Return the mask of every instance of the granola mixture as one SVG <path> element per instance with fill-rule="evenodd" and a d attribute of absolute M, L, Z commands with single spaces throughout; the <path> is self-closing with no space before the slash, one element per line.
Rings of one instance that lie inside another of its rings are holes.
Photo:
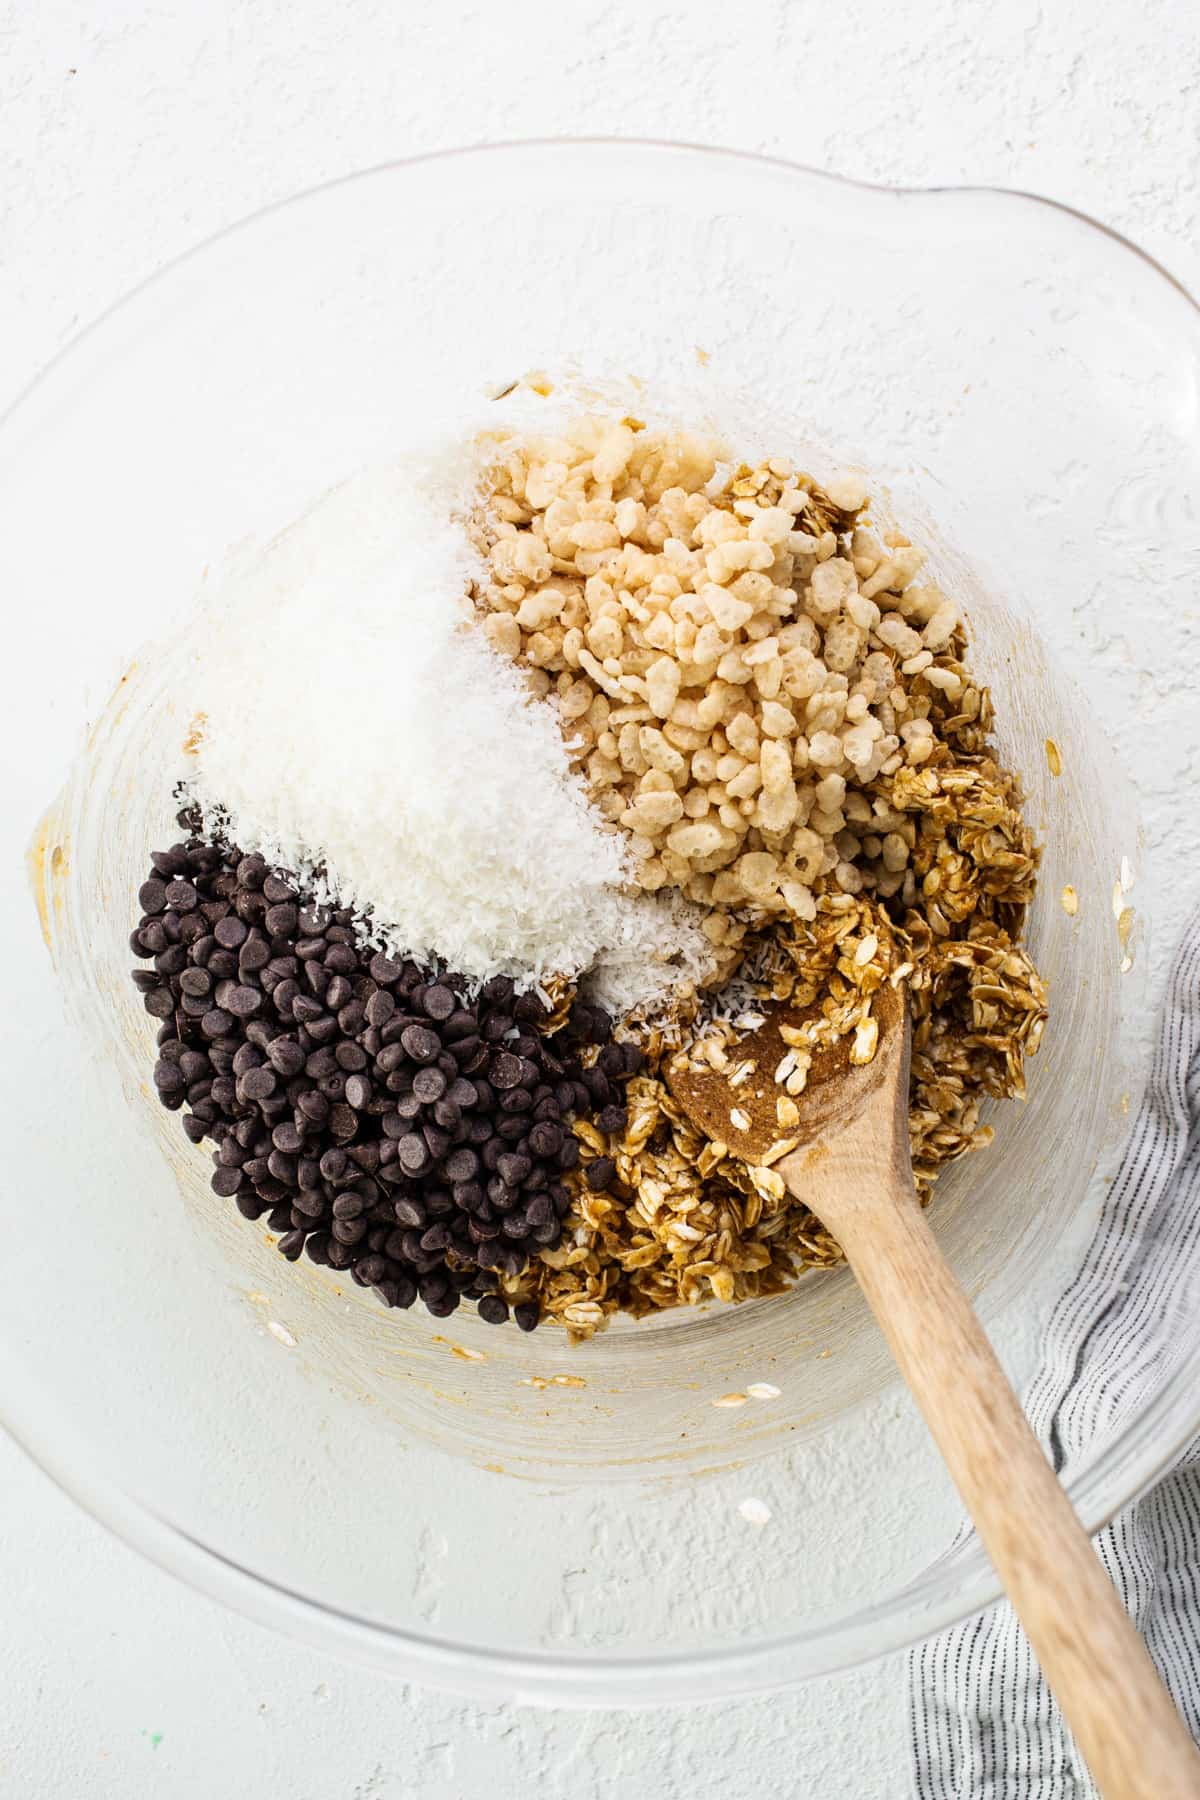
<path fill-rule="evenodd" d="M 586 1338 L 612 1315 L 778 1292 L 802 1269 L 839 1261 L 839 1248 L 777 1174 L 817 1052 L 845 1038 L 852 1061 L 871 1062 L 892 988 L 907 984 L 914 1018 L 910 1124 L 916 1183 L 926 1200 L 943 1164 L 988 1140 L 982 1100 L 1017 1095 L 1046 1020 L 1045 991 L 1021 939 L 1038 863 L 1016 779 L 994 756 L 989 695 L 972 676 L 957 605 L 922 574 L 923 554 L 900 532 L 875 530 L 858 476 L 814 479 L 780 458 L 740 467 L 704 438 L 593 415 L 548 436 L 492 434 L 474 444 L 468 468 L 387 471 L 329 495 L 204 614 L 196 703 L 178 789 L 186 838 L 156 853 L 138 895 L 134 980 L 158 1029 L 154 1087 L 192 1142 L 210 1145 L 213 1193 L 271 1231 L 280 1254 L 342 1271 L 393 1309 L 421 1304 L 440 1319 L 468 1301 L 489 1324 L 555 1322 Z M 669 1088 L 673 1058 L 711 1065 L 736 1087 L 751 1068 L 738 1041 L 778 1001 L 790 1007 L 780 1026 L 772 1143 L 735 1099 L 720 1143 L 682 1117 Z M 322 701 L 314 714 L 298 672 L 320 645 Z"/>
<path fill-rule="evenodd" d="M 866 1063 L 875 1052 L 872 998 L 884 981 L 908 982 L 914 1023 L 910 1128 L 917 1187 L 926 1200 L 942 1165 L 991 1139 L 979 1116 L 982 1099 L 1024 1095 L 1023 1058 L 1037 1049 L 1046 1016 L 1045 987 L 1020 940 L 1039 856 L 1022 814 L 1019 780 L 995 760 L 990 696 L 972 677 L 957 605 L 920 575 L 925 556 L 900 533 L 871 530 L 863 483 L 847 474 L 818 483 L 783 459 L 730 468 L 707 441 L 593 416 L 552 437 L 496 438 L 475 531 L 489 566 L 475 597 L 492 647 L 525 665 L 533 691 L 556 705 L 568 746 L 598 812 L 630 845 L 638 887 L 676 891 L 699 908 L 717 960 L 710 993 L 677 1003 L 671 1017 L 625 1021 L 648 1055 L 618 1129 L 577 1121 L 582 1160 L 562 1238 L 508 1286 L 579 1336 L 591 1335 L 618 1308 L 637 1314 L 714 1297 L 726 1302 L 782 1290 L 800 1269 L 837 1263 L 840 1248 L 767 1165 L 749 1166 L 732 1146 L 706 1141 L 679 1113 L 662 1078 L 667 1057 L 681 1052 L 736 1070 L 738 1022 L 750 1023 L 756 998 L 820 1007 L 816 1037 L 854 1034 L 853 1057 Z M 814 1034 L 799 1037 L 777 1072 L 781 1134 L 803 1087 Z"/>

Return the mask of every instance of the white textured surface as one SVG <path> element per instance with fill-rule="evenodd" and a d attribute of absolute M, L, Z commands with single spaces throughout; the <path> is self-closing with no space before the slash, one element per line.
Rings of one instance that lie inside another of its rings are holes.
<path fill-rule="evenodd" d="M 1066 199 L 1130 233 L 1195 288 L 1200 285 L 1200 199 L 1196 137 L 1200 50 L 1182 7 L 1109 0 L 1101 23 L 1083 2 L 960 7 L 766 0 L 739 10 L 705 3 L 423 8 L 361 0 L 352 9 L 309 0 L 199 6 L 11 0 L 0 8 L 0 398 L 12 393 L 86 320 L 169 257 L 235 218 L 300 187 L 397 154 L 483 138 L 585 130 L 668 135 L 763 149 L 879 181 L 1008 183 Z M 779 1699 L 662 1715 L 576 1717 L 479 1708 L 388 1684 L 274 1640 L 181 1590 L 106 1538 L 7 1445 L 0 1445 L 0 1590 L 5 1596 L 0 1786 L 33 1799 L 258 1794 L 290 1800 L 452 1800 L 537 1793 L 559 1800 L 759 1794 L 890 1800 L 907 1789 L 902 1665 L 895 1661 Z M 1130 641 L 1088 647 L 1105 672 L 1122 738 L 1153 737 L 1153 771 L 1144 783 L 1152 837 L 1169 846 L 1181 790 L 1195 793 L 1200 771 L 1184 747 L 1197 656 L 1196 613 L 1172 626 L 1166 676 L 1135 675 L 1138 649 L 1158 620 L 1152 593 Z M 1195 892 L 1195 874 L 1180 860 L 1179 907 Z"/>

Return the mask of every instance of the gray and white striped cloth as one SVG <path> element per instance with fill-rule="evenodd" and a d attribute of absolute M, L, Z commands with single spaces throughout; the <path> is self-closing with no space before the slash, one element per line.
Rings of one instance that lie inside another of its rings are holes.
<path fill-rule="evenodd" d="M 1026 1412 L 1058 1469 L 1076 1465 L 1100 1433 L 1109 1434 L 1118 1420 L 1133 1416 L 1161 1378 L 1165 1328 L 1193 1303 L 1200 1260 L 1200 912 L 1192 918 L 1175 958 L 1151 1078 L 1116 1179 L 1080 1272 L 1057 1304 L 1047 1328 L 1039 1370 L 1025 1398 Z M 910 1722 L 915 1794 L 919 1800 L 1097 1800 L 1098 1796 L 1011 1608 L 1005 1602 L 921 1645 L 911 1656 Z M 1200 1739 L 1200 1438 L 1150 1493 L 1123 1512 L 1097 1537 L 1097 1548 L 1194 1736 Z"/>

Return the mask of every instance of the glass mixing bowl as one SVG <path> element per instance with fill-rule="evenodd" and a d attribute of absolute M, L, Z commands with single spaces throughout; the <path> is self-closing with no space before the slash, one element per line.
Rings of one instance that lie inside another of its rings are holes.
<path fill-rule="evenodd" d="M 190 714 L 182 620 L 207 575 L 239 542 L 266 540 L 347 474 L 487 420 L 489 398 L 527 371 L 717 425 L 741 448 L 792 452 L 817 469 L 856 464 L 969 611 L 977 662 L 994 687 L 1003 753 L 1021 769 L 1046 860 L 1030 933 L 1054 1006 L 1026 1105 L 997 1108 L 995 1147 L 953 1166 L 937 1188 L 934 1229 L 1017 1373 L 1027 1366 L 1039 1319 L 1086 1239 L 1143 1064 L 1148 1022 L 1144 926 L 1159 904 L 1131 790 L 1102 734 L 1105 692 L 1079 645 L 1124 630 L 1194 525 L 1200 320 L 1188 296 L 1131 246 L 1069 211 L 1009 192 L 886 192 L 760 159 L 670 145 L 586 141 L 489 147 L 386 166 L 263 212 L 168 268 L 85 333 L 21 400 L 0 431 L 0 568 L 11 671 L 5 718 L 7 1209 L 0 1399 L 11 1431 L 64 1487 L 143 1552 L 231 1606 L 383 1669 L 481 1694 L 611 1705 L 690 1700 L 780 1685 L 909 1643 L 993 1598 L 997 1586 L 975 1541 L 945 1559 L 959 1509 L 846 1271 L 806 1278 L 779 1300 L 620 1324 L 588 1344 L 384 1310 L 331 1271 L 287 1264 L 207 1186 L 208 1165 L 148 1095 L 151 1031 L 127 978 L 127 938 L 148 850 L 170 832 L 170 788 Z M 1132 1496 L 1200 1425 L 1196 1314 L 1161 1330 L 1151 1392 L 1066 1476 L 1091 1528 Z M 15 875 L 39 815 L 31 862 L 37 908 Z M 778 1395 L 718 1408 L 712 1401 L 764 1382 Z M 1081 898 L 1073 919 L 1058 902 L 1068 882 Z"/>

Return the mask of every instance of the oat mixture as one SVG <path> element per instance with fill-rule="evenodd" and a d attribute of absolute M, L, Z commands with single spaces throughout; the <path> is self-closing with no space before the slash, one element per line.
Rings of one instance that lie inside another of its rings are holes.
<path fill-rule="evenodd" d="M 592 415 L 551 435 L 489 433 L 474 446 L 466 480 L 448 488 L 435 460 L 345 485 L 281 536 L 203 619 L 194 712 L 178 777 L 182 838 L 155 853 L 138 893 L 134 981 L 158 1030 L 153 1089 L 212 1160 L 212 1191 L 269 1232 L 283 1257 L 308 1259 L 372 1291 L 385 1306 L 447 1317 L 466 1301 L 491 1325 L 555 1323 L 586 1339 L 614 1314 L 765 1295 L 841 1254 L 777 1172 L 817 1050 L 842 1038 L 861 1065 L 876 1055 L 880 989 L 907 985 L 913 1022 L 910 1128 L 916 1182 L 925 1200 L 945 1163 L 989 1140 L 982 1100 L 1017 1095 L 1046 1020 L 1045 990 L 1021 940 L 1038 861 L 1016 777 L 995 760 L 989 697 L 968 668 L 964 623 L 905 535 L 872 528 L 864 483 L 848 473 L 818 482 L 783 459 L 739 466 L 703 437 Z M 790 1004 L 775 1075 L 778 1141 L 765 1151 L 735 1102 L 726 1143 L 706 1139 L 671 1100 L 674 1058 L 743 1079 L 738 1040 L 778 1001 Z M 320 705 L 300 676 L 320 644 Z"/>
<path fill-rule="evenodd" d="M 1022 816 L 1019 781 L 994 758 L 989 694 L 972 679 L 957 605 L 920 574 L 925 556 L 900 533 L 870 530 L 863 483 L 846 474 L 820 484 L 782 459 L 720 473 L 716 448 L 697 438 L 648 431 L 635 420 L 583 419 L 556 437 L 497 438 L 475 528 L 489 564 L 475 595 L 491 645 L 527 666 L 532 691 L 556 705 L 570 751 L 604 820 L 627 835 L 641 889 L 674 889 L 705 910 L 703 928 L 718 958 L 711 989 L 664 1020 L 625 1022 L 649 1054 L 645 1071 L 629 1084 L 627 1118 L 619 1132 L 577 1121 L 583 1161 L 562 1239 L 511 1285 L 578 1335 L 591 1334 L 618 1307 L 636 1314 L 714 1297 L 725 1302 L 781 1290 L 799 1269 L 836 1263 L 840 1249 L 767 1166 L 747 1166 L 734 1146 L 706 1142 L 675 1106 L 662 1076 L 667 1057 L 680 1052 L 736 1070 L 738 1017 L 750 1024 L 756 998 L 820 1006 L 817 1036 L 854 1035 L 853 1058 L 869 1062 L 876 1046 L 870 999 L 884 981 L 908 982 L 914 1019 L 910 1127 L 916 1185 L 926 1199 L 943 1164 L 991 1139 L 978 1117 L 983 1098 L 1024 1095 L 1023 1058 L 1037 1049 L 1046 1017 L 1046 992 L 1020 937 L 1036 880 L 1037 850 Z M 804 1084 L 812 1043 L 801 1037 L 777 1072 L 782 1137 Z"/>

